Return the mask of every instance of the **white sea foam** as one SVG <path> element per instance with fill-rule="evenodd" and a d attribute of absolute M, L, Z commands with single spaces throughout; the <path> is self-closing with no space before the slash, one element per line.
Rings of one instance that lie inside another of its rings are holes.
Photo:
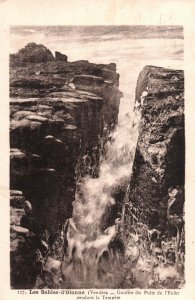
<path fill-rule="evenodd" d="M 113 192 L 122 185 L 128 184 L 131 175 L 138 133 L 138 127 L 137 116 L 134 112 L 134 115 L 126 114 L 119 118 L 119 122 L 115 130 L 111 135 L 111 138 L 106 146 L 106 154 L 101 160 L 99 176 L 98 178 L 92 178 L 88 177 L 84 178 L 78 187 L 79 192 L 77 193 L 74 208 L 74 218 L 78 228 L 83 232 L 90 236 L 97 235 L 100 230 L 102 218 L 107 208 L 115 204 L 115 201 L 113 197 Z"/>

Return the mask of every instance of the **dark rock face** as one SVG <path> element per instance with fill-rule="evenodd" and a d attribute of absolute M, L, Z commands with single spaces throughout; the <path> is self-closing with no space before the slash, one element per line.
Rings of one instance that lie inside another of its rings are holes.
<path fill-rule="evenodd" d="M 70 218 L 72 211 L 72 204 L 75 186 L 77 161 L 82 153 L 82 144 L 89 145 L 91 151 L 93 146 L 98 145 L 98 135 L 101 131 L 102 124 L 98 119 L 102 103 L 102 99 L 93 95 L 90 101 L 90 94 L 86 95 L 73 91 L 50 97 L 41 98 L 41 104 L 38 99 L 34 99 L 30 104 L 27 99 L 28 105 L 26 108 L 26 100 L 17 99 L 11 100 L 11 107 L 12 117 L 10 125 L 10 139 L 12 148 L 11 153 L 11 179 L 10 183 L 12 188 L 23 191 L 25 198 L 29 200 L 32 204 L 36 224 L 42 225 L 54 234 L 59 223 L 63 215 Z M 90 131 L 87 125 L 90 124 Z"/>
<path fill-rule="evenodd" d="M 34 43 L 29 43 L 22 49 L 18 51 L 18 53 L 10 55 L 10 65 L 13 66 L 23 66 L 27 63 L 40 63 L 56 61 L 60 61 L 67 62 L 68 57 L 66 55 L 61 53 L 57 51 L 55 53 L 55 58 L 52 53 L 52 52 L 43 45 Z M 29 81 L 28 80 L 29 84 L 34 84 Z M 39 73 L 39 70 L 36 72 Z"/>
<path fill-rule="evenodd" d="M 55 53 L 55 59 L 58 61 L 67 61 L 68 57 L 67 59 L 67 56 L 57 51 Z"/>
<path fill-rule="evenodd" d="M 17 54 L 12 54 L 10 57 L 10 62 L 16 63 L 19 64 L 25 62 L 36 63 L 43 62 L 54 61 L 55 59 L 53 55 L 49 49 L 42 45 L 38 45 L 35 43 L 28 43 L 25 48 L 21 49 Z"/>
<path fill-rule="evenodd" d="M 96 177 L 98 173 L 101 148 L 109 132 L 116 123 L 117 119 L 121 94 L 118 89 L 119 77 L 115 70 L 115 65 L 98 65 L 85 62 L 76 62 L 72 63 L 55 60 L 49 50 L 42 46 L 37 48 L 35 43 L 28 45 L 17 54 L 17 59 L 13 58 L 10 62 L 10 144 L 11 148 L 10 157 L 10 189 L 14 191 L 11 195 L 11 211 L 13 222 L 12 232 L 11 237 L 11 270 L 11 280 L 13 288 L 28 288 L 33 287 L 37 276 L 40 272 L 44 261 L 45 255 L 49 252 L 52 257 L 60 260 L 63 253 L 63 241 L 61 234 L 64 222 L 72 216 L 72 203 L 74 199 L 77 179 L 88 174 Z M 39 49 L 44 50 L 45 56 L 37 61 Z M 22 267 L 28 262 L 27 270 Z M 23 282 L 28 276 L 27 285 Z"/>
<path fill-rule="evenodd" d="M 166 228 L 167 220 L 167 212 L 168 190 L 170 187 L 183 190 L 184 184 L 185 156 L 184 123 L 184 78 L 183 71 L 167 69 L 149 66 L 146 66 L 139 75 L 136 92 L 136 99 L 135 108 L 141 110 L 141 116 L 140 129 L 135 158 L 131 183 L 130 199 L 139 209 L 139 218 L 143 223 L 147 223 L 152 227 Z M 182 194 L 183 200 L 179 202 L 184 202 L 184 194 Z"/>
<path fill-rule="evenodd" d="M 24 200 L 25 202 L 23 195 L 21 191 L 13 190 L 11 190 L 10 193 L 10 204 L 12 207 L 22 209 L 24 205 Z"/>

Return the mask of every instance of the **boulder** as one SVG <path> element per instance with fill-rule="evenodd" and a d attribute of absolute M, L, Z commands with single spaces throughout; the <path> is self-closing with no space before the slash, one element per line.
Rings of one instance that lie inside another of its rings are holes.
<path fill-rule="evenodd" d="M 34 63 L 45 62 L 54 61 L 55 59 L 51 51 L 41 44 L 39 45 L 35 43 L 29 43 L 22 49 L 17 52 L 19 53 L 13 54 L 10 57 L 10 62 L 11 64 L 18 63 Z"/>
<path fill-rule="evenodd" d="M 68 57 L 64 54 L 61 53 L 57 51 L 55 53 L 55 57 L 56 61 L 63 61 L 67 62 Z"/>

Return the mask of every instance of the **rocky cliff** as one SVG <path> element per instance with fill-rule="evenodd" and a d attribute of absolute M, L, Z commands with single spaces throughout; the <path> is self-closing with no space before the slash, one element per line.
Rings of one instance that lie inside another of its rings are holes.
<path fill-rule="evenodd" d="M 119 76 L 116 72 L 116 64 L 94 64 L 84 61 L 68 62 L 67 55 L 56 52 L 54 57 L 50 51 L 42 45 L 31 43 L 17 53 L 10 56 L 10 172 L 11 240 L 11 284 L 13 288 L 33 288 L 45 262 L 49 261 L 50 269 L 54 267 L 51 284 L 47 282 L 46 287 L 59 287 L 55 280 L 55 276 L 59 278 L 57 272 L 66 247 L 67 219 L 72 217 L 73 205 L 75 198 L 76 185 L 84 175 L 89 175 L 94 178 L 98 177 L 101 152 L 110 132 L 117 123 L 120 99 L 122 95 L 119 90 Z M 129 224 L 134 216 L 140 226 L 145 225 L 157 229 L 163 234 L 169 232 L 174 233 L 182 228 L 183 222 L 185 151 L 184 128 L 184 76 L 182 71 L 146 66 L 140 74 L 137 82 L 135 108 L 141 115 L 138 139 L 130 184 L 126 192 L 124 186 L 120 187 L 114 196 L 117 204 L 115 210 L 110 216 L 112 225 L 122 209 L 121 220 L 128 220 L 128 212 L 130 212 Z M 50 271 L 44 282 L 50 277 Z M 131 236 L 130 229 L 126 236 Z M 123 210 L 124 201 L 127 208 Z M 126 223 L 124 227 L 129 228 Z"/>
<path fill-rule="evenodd" d="M 116 64 L 101 65 L 93 64 L 86 61 L 67 62 L 67 56 L 57 52 L 55 59 L 51 52 L 42 45 L 31 43 L 17 53 L 10 56 L 10 152 L 11 226 L 11 283 L 13 288 L 29 288 L 34 286 L 37 276 L 40 272 L 42 264 L 48 253 L 55 258 L 61 259 L 63 252 L 63 230 L 66 219 L 72 216 L 72 205 L 75 195 L 76 181 L 84 175 L 89 174 L 94 177 L 98 176 L 100 153 L 109 131 L 114 127 L 117 121 L 119 105 L 121 94 L 118 88 L 119 82 L 119 76 L 116 72 Z"/>
<path fill-rule="evenodd" d="M 176 215 L 179 219 L 183 212 L 184 194 L 185 151 L 184 128 L 184 76 L 183 71 L 162 68 L 150 66 L 146 66 L 140 74 L 137 83 L 135 109 L 141 111 L 141 117 L 138 141 L 130 186 L 130 193 L 129 197 L 131 201 L 138 209 L 137 214 L 139 221 L 153 228 L 158 228 L 165 232 L 169 223 L 169 217 L 167 213 L 169 206 L 169 198 L 170 190 L 175 190 L 176 195 L 172 207 L 172 215 Z"/>

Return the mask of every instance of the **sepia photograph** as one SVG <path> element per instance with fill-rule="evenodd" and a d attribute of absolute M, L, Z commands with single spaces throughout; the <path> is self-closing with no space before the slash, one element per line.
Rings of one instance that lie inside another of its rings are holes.
<path fill-rule="evenodd" d="M 136 25 L 67 26 L 19 25 L 10 27 L 9 75 L 10 111 L 9 131 L 10 151 L 10 289 L 182 289 L 185 285 L 185 229 L 184 206 L 185 198 L 184 61 L 184 31 L 181 25 Z"/>

